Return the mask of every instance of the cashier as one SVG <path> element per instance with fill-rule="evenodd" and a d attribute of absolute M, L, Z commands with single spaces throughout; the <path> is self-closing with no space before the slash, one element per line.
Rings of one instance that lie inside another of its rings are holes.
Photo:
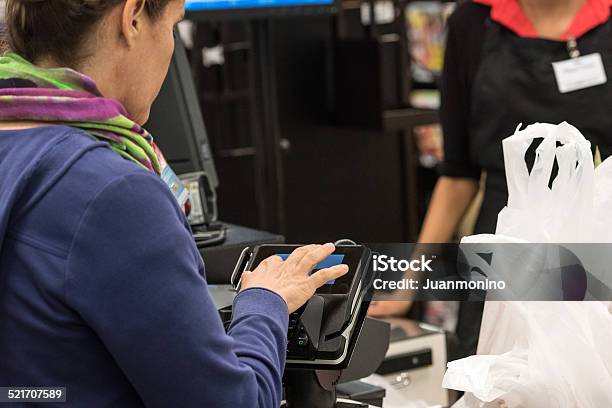
<path fill-rule="evenodd" d="M 232 325 L 226 334 L 207 289 L 203 265 L 184 214 L 184 192 L 146 131 L 142 127 L 166 74 L 174 47 L 173 28 L 184 16 L 183 0 L 8 0 L 6 17 L 13 54 L 0 56 L 0 387 L 35 386 L 66 387 L 67 407 L 279 407 L 289 313 L 305 303 L 319 286 L 347 272 L 346 264 L 308 274 L 313 267 L 335 250 L 332 244 L 307 246 L 295 251 L 286 261 L 274 256 L 243 276 L 242 289 L 234 304 Z"/>
<path fill-rule="evenodd" d="M 420 236 L 419 242 L 449 242 L 476 193 L 481 176 L 486 177 L 483 202 L 474 233 L 495 233 L 497 214 L 506 204 L 508 197 L 501 140 L 512 134 L 518 125 L 539 122 L 559 123 L 566 120 L 579 129 L 604 158 L 612 154 L 612 83 L 608 79 L 612 73 L 612 22 L 610 18 L 611 0 L 479 0 L 460 4 L 448 23 L 448 37 L 442 83 L 442 102 L 441 119 L 444 132 L 444 162 Z M 457 330 L 467 354 L 475 351 L 483 304 L 473 303 L 461 305 Z M 409 306 L 406 302 L 378 303 L 371 313 L 377 315 L 396 315 L 405 313 Z M 533 163 L 533 148 L 527 159 Z"/>

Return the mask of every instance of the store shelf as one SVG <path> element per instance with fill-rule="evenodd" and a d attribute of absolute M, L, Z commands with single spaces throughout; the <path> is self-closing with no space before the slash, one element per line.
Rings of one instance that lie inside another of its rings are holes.
<path fill-rule="evenodd" d="M 398 131 L 410 129 L 417 126 L 439 123 L 439 112 L 436 110 L 416 109 L 412 108 L 407 108 L 405 109 L 395 109 L 383 111 L 383 129 L 386 131 Z"/>

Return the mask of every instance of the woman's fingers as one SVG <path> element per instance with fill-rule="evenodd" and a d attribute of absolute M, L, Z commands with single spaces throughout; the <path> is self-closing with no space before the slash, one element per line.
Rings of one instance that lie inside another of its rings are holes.
<path fill-rule="evenodd" d="M 278 269 L 283 262 L 282 258 L 277 255 L 275 255 L 267 258 L 260 262 L 258 266 L 252 271 L 244 271 L 241 276 L 240 282 L 242 288 L 246 286 L 242 286 L 249 281 L 251 275 L 254 273 L 261 275 L 264 275 L 271 271 Z"/>
<path fill-rule="evenodd" d="M 269 268 L 277 266 L 283 263 L 284 262 L 282 258 L 281 257 L 277 255 L 274 255 L 267 258 L 262 262 L 265 262 L 267 267 Z"/>
<path fill-rule="evenodd" d="M 285 262 L 287 267 L 293 269 L 299 264 L 306 254 L 313 250 L 320 245 L 313 244 L 304 246 L 298 248 L 293 251 Z"/>
<path fill-rule="evenodd" d="M 310 276 L 309 280 L 318 288 L 322 286 L 326 283 L 333 280 L 338 278 L 344 275 L 349 271 L 349 267 L 345 264 L 341 264 L 328 268 L 319 270 Z"/>
<path fill-rule="evenodd" d="M 330 243 L 323 245 L 319 245 L 313 248 L 306 253 L 301 260 L 298 265 L 299 270 L 308 273 L 318 264 L 325 259 L 335 251 L 335 246 Z"/>
<path fill-rule="evenodd" d="M 281 257 L 277 255 L 273 255 L 265 259 L 261 262 L 260 263 L 255 270 L 255 271 L 264 273 L 270 270 L 273 270 L 283 263 L 283 261 Z"/>

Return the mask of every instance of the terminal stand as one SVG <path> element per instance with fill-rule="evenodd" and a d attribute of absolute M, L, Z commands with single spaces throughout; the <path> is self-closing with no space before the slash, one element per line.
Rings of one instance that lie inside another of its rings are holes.
<path fill-rule="evenodd" d="M 336 408 L 336 391 L 335 387 L 340 377 L 340 371 L 306 370 L 288 370 L 285 375 L 286 389 L 285 387 L 286 403 L 285 408 L 309 408 L 313 407 L 330 408 Z"/>
<path fill-rule="evenodd" d="M 342 382 L 347 382 L 366 377 L 375 372 L 383 360 L 389 346 L 390 330 L 389 324 L 380 320 L 369 318 L 365 319 L 362 329 L 356 335 L 355 342 L 350 352 L 348 365 L 343 369 L 335 369 L 331 370 L 302 368 L 286 370 L 284 379 L 286 402 L 283 408 L 355 408 L 367 406 L 359 403 L 337 402 L 336 385 Z"/>

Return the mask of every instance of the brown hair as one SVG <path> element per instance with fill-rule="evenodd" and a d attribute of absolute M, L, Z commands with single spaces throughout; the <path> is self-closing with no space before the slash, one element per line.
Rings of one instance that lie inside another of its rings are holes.
<path fill-rule="evenodd" d="M 11 50 L 31 61 L 41 57 L 49 57 L 66 66 L 73 66 L 86 57 L 84 47 L 86 41 L 92 29 L 111 8 L 123 2 L 125 0 L 8 0 L 6 6 L 6 22 L 8 30 L 8 41 Z M 162 14 L 165 7 L 171 0 L 145 0 L 147 11 L 151 17 L 155 18 Z"/>

